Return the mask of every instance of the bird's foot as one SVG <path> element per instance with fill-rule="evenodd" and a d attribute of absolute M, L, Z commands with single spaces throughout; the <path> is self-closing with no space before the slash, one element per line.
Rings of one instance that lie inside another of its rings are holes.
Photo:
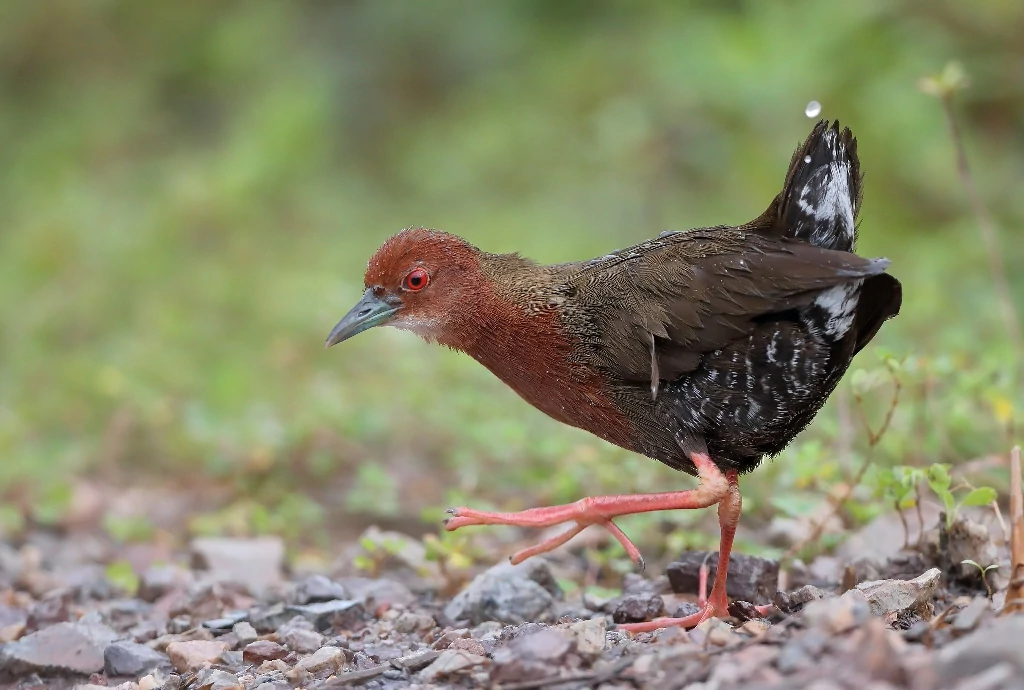
<path fill-rule="evenodd" d="M 480 525 L 505 525 L 529 527 L 545 527 L 572 522 L 571 528 L 540 543 L 517 552 L 510 557 L 510 563 L 517 564 L 532 556 L 550 551 L 562 545 L 591 525 L 597 525 L 607 530 L 623 547 L 629 556 L 642 572 L 645 566 L 644 560 L 639 550 L 633 543 L 611 519 L 593 508 L 589 498 L 572 504 L 530 509 L 514 513 L 498 513 L 482 511 L 462 507 L 449 509 L 450 518 L 445 520 L 446 530 L 451 531 L 465 526 Z"/>

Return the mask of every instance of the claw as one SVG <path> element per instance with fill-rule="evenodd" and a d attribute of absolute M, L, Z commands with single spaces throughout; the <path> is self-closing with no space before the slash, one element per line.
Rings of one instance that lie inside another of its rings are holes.
<path fill-rule="evenodd" d="M 642 556 L 641 555 L 636 563 L 638 568 L 638 572 L 643 573 L 645 570 L 645 562 Z"/>
<path fill-rule="evenodd" d="M 457 515 L 459 509 L 455 508 L 449 508 L 444 511 L 448 514 L 453 515 Z"/>

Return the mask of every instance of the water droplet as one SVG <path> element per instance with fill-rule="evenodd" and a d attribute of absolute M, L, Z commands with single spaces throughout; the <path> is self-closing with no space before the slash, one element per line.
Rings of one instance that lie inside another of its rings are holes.
<path fill-rule="evenodd" d="M 807 164 L 811 163 L 811 159 L 812 160 L 810 155 L 806 155 L 803 160 L 805 164 Z"/>
<path fill-rule="evenodd" d="M 816 117 L 821 113 L 822 107 L 820 103 L 815 100 L 811 100 L 807 105 L 805 109 L 805 114 L 808 118 L 812 118 Z"/>

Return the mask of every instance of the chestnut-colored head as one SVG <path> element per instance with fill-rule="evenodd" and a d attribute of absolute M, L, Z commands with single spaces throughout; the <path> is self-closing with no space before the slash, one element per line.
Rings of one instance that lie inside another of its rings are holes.
<path fill-rule="evenodd" d="M 335 327 L 327 339 L 326 346 L 330 347 L 374 326 L 387 325 L 412 331 L 429 340 L 445 341 L 454 317 L 472 309 L 481 292 L 483 279 L 480 273 L 479 250 L 457 236 L 422 228 L 411 228 L 402 231 L 387 240 L 368 262 L 364 283 L 366 290 L 362 298 Z"/>

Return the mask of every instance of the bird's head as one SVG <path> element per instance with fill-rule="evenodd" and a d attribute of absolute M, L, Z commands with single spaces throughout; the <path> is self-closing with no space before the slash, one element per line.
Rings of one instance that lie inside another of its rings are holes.
<path fill-rule="evenodd" d="M 369 261 L 364 279 L 365 291 L 361 299 L 338 323 L 327 338 L 326 346 L 330 347 L 374 326 L 387 325 L 412 331 L 427 339 L 451 343 L 458 316 L 472 310 L 482 292 L 483 282 L 479 262 L 480 251 L 457 236 L 422 228 L 409 228 L 386 240 Z"/>

